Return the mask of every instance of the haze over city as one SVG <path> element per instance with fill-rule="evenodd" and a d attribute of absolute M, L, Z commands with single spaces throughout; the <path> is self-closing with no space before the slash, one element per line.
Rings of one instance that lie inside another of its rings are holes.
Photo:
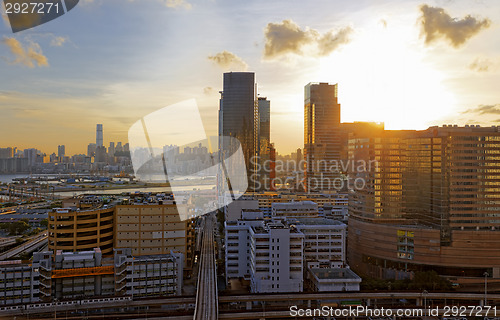
<path fill-rule="evenodd" d="M 128 128 L 140 117 L 170 104 L 192 98 L 197 98 L 208 134 L 216 135 L 219 92 L 222 88 L 222 71 L 255 71 L 259 94 L 271 100 L 271 138 L 280 153 L 289 153 L 303 145 L 303 87 L 311 81 L 338 83 L 343 122 L 362 121 L 384 122 L 387 129 L 424 129 L 430 125 L 447 123 L 492 125 L 498 122 L 500 94 L 495 85 L 500 79 L 497 33 L 500 4 L 494 1 L 319 1 L 315 2 L 285 1 L 238 3 L 230 1 L 119 1 L 85 0 L 79 5 L 78 10 L 42 26 L 13 35 L 6 22 L 1 24 L 0 60 L 1 70 L 0 112 L 1 144 L 20 147 L 36 147 L 50 153 L 57 150 L 57 145 L 66 144 L 68 154 L 83 153 L 92 138 L 96 122 L 105 124 L 107 141 L 125 141 Z"/>

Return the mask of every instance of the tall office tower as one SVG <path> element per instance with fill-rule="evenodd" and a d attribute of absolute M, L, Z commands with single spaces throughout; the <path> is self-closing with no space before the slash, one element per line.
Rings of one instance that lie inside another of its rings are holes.
<path fill-rule="evenodd" d="M 223 75 L 223 90 L 221 94 L 219 113 L 219 136 L 221 139 L 219 143 L 220 153 L 222 157 L 227 153 L 232 151 L 232 146 L 228 145 L 228 139 L 224 139 L 224 143 L 221 142 L 223 137 L 235 137 L 240 141 L 247 167 L 247 173 L 250 190 L 255 190 L 255 176 L 252 180 L 252 175 L 255 171 L 250 160 L 258 154 L 256 133 L 258 128 L 258 106 L 256 102 L 255 75 L 253 72 L 230 72 Z"/>
<path fill-rule="evenodd" d="M 62 159 L 63 158 L 65 157 L 65 145 L 59 145 L 58 148 L 58 157 Z"/>
<path fill-rule="evenodd" d="M 307 191 L 332 190 L 342 188 L 342 180 L 336 166 L 340 161 L 340 105 L 338 102 L 338 84 L 333 85 L 326 83 L 310 83 L 305 86 L 304 115 L 304 154 L 306 162 L 305 181 Z"/>
<path fill-rule="evenodd" d="M 90 143 L 87 148 L 87 156 L 90 157 L 94 157 L 96 152 L 97 147 L 96 144 L 92 143 Z"/>
<path fill-rule="evenodd" d="M 259 160 L 260 164 L 259 181 L 260 182 L 257 186 L 256 190 L 270 190 L 271 188 L 271 150 L 273 147 L 270 138 L 270 101 L 263 97 L 259 97 L 257 101 L 258 103 L 258 113 L 259 117 L 258 132 L 259 138 L 257 142 L 258 144 Z"/>
<path fill-rule="evenodd" d="M 490 277 L 489 284 L 500 283 L 500 178 L 498 167 L 500 160 L 500 127 L 456 126 L 430 127 L 423 131 L 392 132 L 386 131 L 379 135 L 368 135 L 349 140 L 349 153 L 353 160 L 374 160 L 378 163 L 367 168 L 366 172 L 354 171 L 353 177 L 361 178 L 366 182 L 360 189 L 352 190 L 349 209 L 349 260 L 352 268 L 373 277 L 401 278 L 410 276 L 412 272 L 433 270 L 470 290 L 481 290 L 485 272 Z"/>
<path fill-rule="evenodd" d="M 115 152 L 115 144 L 114 142 L 110 142 L 110 144 L 108 150 L 108 154 L 112 157 L 114 156 Z"/>
<path fill-rule="evenodd" d="M 97 124 L 96 133 L 96 143 L 97 147 L 102 147 L 103 145 L 103 125 L 101 124 Z"/>

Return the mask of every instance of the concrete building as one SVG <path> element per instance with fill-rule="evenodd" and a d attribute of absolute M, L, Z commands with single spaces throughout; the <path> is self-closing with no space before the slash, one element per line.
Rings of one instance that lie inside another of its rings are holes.
<path fill-rule="evenodd" d="M 113 296 L 153 297 L 181 295 L 183 283 L 183 264 L 184 258 L 181 253 L 136 257 L 132 256 L 130 248 L 115 250 L 113 257 L 104 257 L 99 249 L 94 250 L 78 252 L 57 252 L 55 256 L 50 252 L 34 253 L 32 262 L 28 264 L 20 261 L 8 261 L 0 262 L 0 305 L 24 304 L 60 300 L 78 299 L 96 297 Z"/>
<path fill-rule="evenodd" d="M 481 291 L 485 273 L 489 275 L 488 284 L 491 289 L 500 288 L 500 219 L 497 214 L 500 210 L 500 174 L 498 167 L 500 148 L 500 127 L 459 126 L 442 126 L 414 132 L 385 132 L 380 136 L 359 137 L 349 140 L 349 153 L 353 159 L 375 160 L 378 164 L 364 171 L 351 173 L 367 180 L 365 188 L 354 191 L 350 200 L 349 235 L 349 261 L 353 269 L 375 277 L 386 278 L 405 278 L 418 271 L 433 270 L 470 290 Z"/>
<path fill-rule="evenodd" d="M 39 288 L 39 273 L 38 269 L 32 267 L 32 265 L 23 263 L 21 260 L 16 260 L 12 261 L 0 261 L 0 305 L 24 304 L 31 303 L 35 303 L 40 301 Z"/>
<path fill-rule="evenodd" d="M 330 292 L 359 291 L 360 289 L 360 284 L 362 279 L 351 270 L 347 268 L 313 268 L 308 270 L 309 279 L 308 280 L 310 287 L 313 291 L 322 292 Z"/>
<path fill-rule="evenodd" d="M 156 255 L 133 257 L 131 253 L 131 249 L 115 249 L 114 261 L 115 273 L 115 286 L 118 295 L 123 295 L 135 297 L 167 296 L 178 295 L 182 295 L 183 277 L 183 264 L 184 258 L 181 253 L 175 253 Z"/>
<path fill-rule="evenodd" d="M 185 255 L 193 249 L 191 248 L 194 236 L 192 228 L 192 220 L 181 221 L 175 204 L 149 204 L 147 205 L 117 205 L 115 211 L 115 248 L 131 248 L 134 256 L 166 254 L 172 251 L 181 253 Z"/>
<path fill-rule="evenodd" d="M 242 218 L 242 210 L 247 209 L 251 210 L 255 210 L 259 209 L 259 205 L 258 200 L 255 200 L 251 197 L 244 196 L 230 203 L 223 208 L 225 215 L 225 221 L 235 221 Z"/>
<path fill-rule="evenodd" d="M 229 72 L 223 74 L 223 91 L 221 91 L 221 96 L 219 110 L 219 137 L 233 137 L 238 139 L 241 144 L 247 169 L 248 184 L 251 191 L 255 189 L 254 182 L 252 178 L 252 174 L 257 174 L 255 168 L 250 160 L 254 157 L 258 155 L 258 121 L 258 116 L 258 105 L 256 101 L 256 94 L 255 73 L 251 72 Z M 234 147 L 221 140 L 219 144 L 220 152 L 220 156 L 224 158 L 227 153 L 231 153 Z"/>
<path fill-rule="evenodd" d="M 96 129 L 96 147 L 102 147 L 104 146 L 103 141 L 103 125 L 101 124 L 97 124 Z"/>
<path fill-rule="evenodd" d="M 303 259 L 303 245 L 304 235 L 292 226 L 290 227 L 280 222 L 270 222 L 262 226 L 252 226 L 249 228 L 250 244 L 250 281 L 252 293 L 293 292 L 301 292 L 303 289 L 303 274 L 304 270 Z"/>
<path fill-rule="evenodd" d="M 226 265 L 226 281 L 228 282 L 232 279 L 239 279 L 250 280 L 251 291 L 256 293 L 271 292 L 299 292 L 303 290 L 303 282 L 306 268 L 341 268 L 346 266 L 345 242 L 346 238 L 346 225 L 338 221 L 321 218 L 289 218 L 282 216 L 271 219 L 266 219 L 260 210 L 243 210 L 241 219 L 234 221 L 226 221 L 225 225 Z"/>
<path fill-rule="evenodd" d="M 58 148 L 58 152 L 57 156 L 59 159 L 63 159 L 64 158 L 66 154 L 65 153 L 65 145 L 59 145 Z"/>
<path fill-rule="evenodd" d="M 307 268 L 342 268 L 346 266 L 346 235 L 347 225 L 339 221 L 322 218 L 286 218 L 286 224 L 291 226 L 293 225 L 296 229 L 304 234 L 304 259 Z"/>
<path fill-rule="evenodd" d="M 48 247 L 54 254 L 60 250 L 67 252 L 73 252 L 93 250 L 93 248 L 100 248 L 103 255 L 112 255 L 113 251 L 114 229 L 114 208 L 109 208 L 105 209 L 95 209 L 76 211 L 69 209 L 57 209 L 49 213 L 48 230 Z"/>
<path fill-rule="evenodd" d="M 292 201 L 294 202 L 276 203 L 272 203 L 272 217 L 319 217 L 318 205 L 314 202 L 310 201 L 296 201 L 298 202 Z"/>
<path fill-rule="evenodd" d="M 96 296 L 111 296 L 115 295 L 113 258 L 103 258 L 100 248 L 96 248 L 91 251 L 73 252 L 66 252 L 58 251 L 53 259 L 50 254 L 41 253 L 45 256 L 33 258 L 40 262 L 40 283 L 44 286 L 43 295 L 45 300 L 56 299 L 60 300 Z"/>
<path fill-rule="evenodd" d="M 247 209 L 242 212 L 242 217 L 239 219 L 230 221 L 226 219 L 225 226 L 225 254 L 226 260 L 225 264 L 226 272 L 226 280 L 237 278 L 242 278 L 249 281 L 251 276 L 250 267 L 250 233 L 249 229 L 253 226 L 258 226 L 263 227 L 264 223 L 262 211 Z"/>
<path fill-rule="evenodd" d="M 334 190 L 340 190 L 340 174 L 335 166 L 335 163 L 339 164 L 341 155 L 340 134 L 340 105 L 338 102 L 338 84 L 331 85 L 327 83 L 310 83 L 305 86 L 304 109 L 304 154 L 306 165 L 305 175 L 307 191 Z"/>
<path fill-rule="evenodd" d="M 182 253 L 185 258 L 184 265 L 188 271 L 192 267 L 194 248 L 194 219 L 181 221 L 175 204 L 161 204 L 150 197 L 153 203 L 118 205 L 107 208 L 83 210 L 63 209 L 57 209 L 49 214 L 49 223 L 48 227 L 49 237 L 49 250 L 56 252 L 60 250 L 67 252 L 75 252 L 91 250 L 95 248 L 100 248 L 104 256 L 111 256 L 114 248 L 130 248 L 132 256 L 167 254 L 171 252 Z M 81 206 L 86 197 L 82 197 L 77 204 L 68 202 L 67 206 Z"/>

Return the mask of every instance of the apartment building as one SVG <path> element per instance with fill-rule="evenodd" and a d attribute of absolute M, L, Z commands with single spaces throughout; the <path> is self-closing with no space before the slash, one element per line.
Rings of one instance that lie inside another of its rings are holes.
<path fill-rule="evenodd" d="M 318 206 L 315 202 L 309 201 L 296 201 L 298 202 L 292 201 L 294 202 L 278 203 L 273 203 L 271 209 L 272 207 L 272 217 L 319 217 Z"/>
<path fill-rule="evenodd" d="M 307 268 L 342 268 L 346 266 L 345 242 L 346 238 L 346 225 L 339 221 L 322 218 L 296 218 L 281 216 L 273 219 L 265 218 L 260 210 L 244 210 L 242 219 L 236 221 L 226 222 L 225 228 L 226 260 L 226 282 L 236 278 L 250 280 L 250 285 L 252 292 L 299 292 L 303 290 L 303 282 Z"/>
<path fill-rule="evenodd" d="M 29 264 L 22 263 L 21 259 L 11 261 L 0 261 L 0 305 L 35 303 L 40 301 L 39 288 L 39 277 L 40 275 L 38 269 Z"/>
<path fill-rule="evenodd" d="M 225 221 L 225 254 L 226 260 L 225 264 L 226 272 L 226 281 L 231 278 L 242 278 L 249 281 L 251 276 L 250 269 L 250 233 L 249 229 L 254 226 L 258 226 L 262 227 L 264 225 L 263 214 L 261 211 L 247 209 L 242 212 L 242 218 L 235 221 Z"/>
<path fill-rule="evenodd" d="M 251 292 L 256 293 L 287 292 L 301 292 L 303 289 L 303 245 L 304 235 L 292 226 L 287 226 L 280 221 L 267 223 L 263 226 L 253 226 L 249 228 L 250 238 L 250 258 Z"/>
<path fill-rule="evenodd" d="M 36 302 L 75 299 L 106 296 L 120 296 L 147 297 L 181 295 L 183 283 L 183 264 L 184 258 L 181 253 L 174 253 L 159 255 L 133 257 L 130 249 L 115 249 L 113 257 L 104 257 L 99 247 L 91 251 L 75 252 L 57 252 L 55 256 L 50 252 L 34 253 L 32 263 L 23 263 L 19 261 L 12 261 L 0 263 L 0 304 L 4 305 L 36 303 Z"/>

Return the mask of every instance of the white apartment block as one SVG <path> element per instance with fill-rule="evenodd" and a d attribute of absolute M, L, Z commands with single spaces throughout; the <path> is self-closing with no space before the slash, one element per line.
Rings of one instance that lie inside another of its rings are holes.
<path fill-rule="evenodd" d="M 226 281 L 231 278 L 243 278 L 246 280 L 250 280 L 250 236 L 249 229 L 253 226 L 264 226 L 263 213 L 257 210 L 248 210 L 242 210 L 242 219 L 234 221 L 225 221 L 225 244 L 226 248 L 225 252 L 226 260 L 225 264 L 226 270 Z"/>
<path fill-rule="evenodd" d="M 346 266 L 345 242 L 346 238 L 346 225 L 339 221 L 319 217 L 315 218 L 301 218 L 279 216 L 272 219 L 265 219 L 262 212 L 257 210 L 242 210 L 242 219 L 235 221 L 225 221 L 226 281 L 237 278 L 250 280 L 251 290 L 256 293 L 273 292 L 299 292 L 303 290 L 303 281 L 306 268 L 342 268 Z"/>
<path fill-rule="evenodd" d="M 288 218 L 286 221 L 288 225 L 294 225 L 298 230 L 304 234 L 304 255 L 307 268 L 343 268 L 346 264 L 346 232 L 347 226 L 343 223 L 339 221 L 323 218 Z"/>
<path fill-rule="evenodd" d="M 292 226 L 287 226 L 280 221 L 267 223 L 263 226 L 254 226 L 250 227 L 250 259 L 251 293 L 288 292 L 299 292 L 303 291 L 303 245 L 304 235 Z"/>

